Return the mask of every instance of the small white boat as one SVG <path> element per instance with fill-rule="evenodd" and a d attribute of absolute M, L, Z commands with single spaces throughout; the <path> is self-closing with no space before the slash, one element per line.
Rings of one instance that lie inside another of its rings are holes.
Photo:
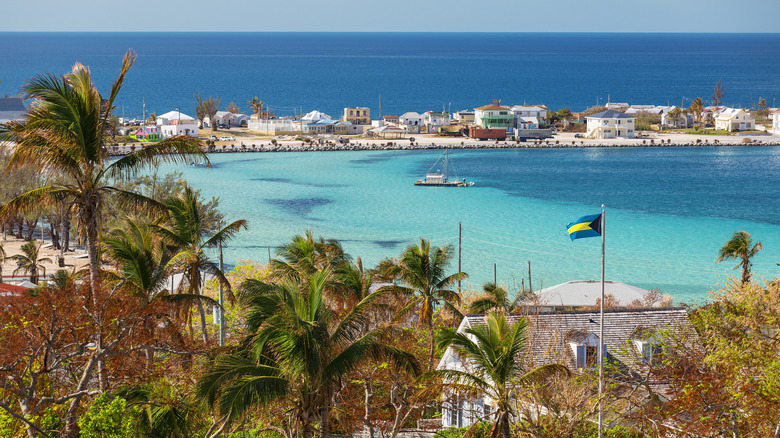
<path fill-rule="evenodd" d="M 455 174 L 455 179 L 451 180 L 449 178 L 449 165 L 448 150 L 445 151 L 428 171 L 426 174 L 425 178 L 419 180 L 414 183 L 417 186 L 450 187 L 469 187 L 474 185 L 474 182 L 468 182 L 464 179 L 460 180 Z M 437 167 L 442 161 L 442 157 L 443 159 L 442 167 Z M 435 168 L 439 170 L 439 173 L 435 172 Z"/>

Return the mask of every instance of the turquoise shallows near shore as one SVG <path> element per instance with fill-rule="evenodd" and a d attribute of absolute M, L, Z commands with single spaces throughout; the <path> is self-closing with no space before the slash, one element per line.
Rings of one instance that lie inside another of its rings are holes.
<path fill-rule="evenodd" d="M 488 150 L 454 151 L 450 154 L 459 175 L 477 183 L 470 188 L 437 188 L 413 186 L 442 151 L 327 152 L 231 154 L 211 155 L 212 167 L 162 166 L 160 173 L 180 169 L 187 180 L 207 197 L 217 196 L 228 220 L 247 218 L 250 227 L 225 249 L 226 263 L 249 259 L 267 262 L 267 247 L 287 242 L 295 234 L 311 228 L 317 236 L 340 239 L 348 252 L 371 267 L 384 257 L 394 257 L 422 235 L 438 245 L 452 243 L 457 249 L 458 221 L 463 223 L 463 270 L 472 277 L 463 284 L 476 288 L 493 279 L 493 263 L 497 264 L 498 282 L 517 288 L 524 276 L 527 285 L 527 261 L 531 262 L 534 289 L 573 280 L 595 280 L 600 278 L 600 239 L 569 240 L 564 225 L 579 217 L 600 212 L 600 203 L 606 203 L 607 279 L 647 288 L 658 288 L 682 302 L 705 301 L 709 289 L 718 288 L 735 272 L 730 270 L 736 262 L 715 263 L 719 249 L 735 230 L 746 230 L 765 247 L 754 260 L 754 271 L 758 277 L 774 277 L 780 269 L 780 170 L 780 147 L 714 147 L 653 149 L 642 148 L 530 150 Z"/>

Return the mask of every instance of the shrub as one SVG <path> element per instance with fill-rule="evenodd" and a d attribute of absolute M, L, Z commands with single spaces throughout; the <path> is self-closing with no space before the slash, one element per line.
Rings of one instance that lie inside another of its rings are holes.
<path fill-rule="evenodd" d="M 87 412 L 78 421 L 78 425 L 80 429 L 80 436 L 83 438 L 127 438 L 131 436 L 132 430 L 132 420 L 127 408 L 125 399 L 117 397 L 112 399 L 106 394 L 101 394 L 92 404 Z"/>
<path fill-rule="evenodd" d="M 470 426 L 466 427 L 458 428 L 445 428 L 440 430 L 434 434 L 434 438 L 461 438 L 466 432 Z M 472 434 L 472 438 L 486 438 L 492 424 L 488 422 L 479 422 Z"/>

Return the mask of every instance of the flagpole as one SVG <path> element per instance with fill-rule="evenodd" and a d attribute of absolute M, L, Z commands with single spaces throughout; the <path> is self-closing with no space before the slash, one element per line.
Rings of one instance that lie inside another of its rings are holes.
<path fill-rule="evenodd" d="M 604 378 L 603 362 L 604 360 L 604 311 L 605 289 L 605 207 L 602 203 L 601 224 L 602 250 L 602 265 L 601 288 L 600 314 L 599 345 L 599 396 L 598 400 L 599 404 L 598 423 L 598 438 L 602 438 L 603 420 L 602 398 L 603 394 Z"/>

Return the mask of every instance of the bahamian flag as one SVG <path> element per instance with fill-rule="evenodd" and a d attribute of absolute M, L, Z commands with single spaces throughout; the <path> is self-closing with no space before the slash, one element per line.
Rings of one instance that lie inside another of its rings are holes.
<path fill-rule="evenodd" d="M 596 214 L 582 217 L 573 222 L 566 224 L 567 231 L 572 241 L 579 238 L 594 237 L 601 236 L 602 232 L 602 214 Z"/>

